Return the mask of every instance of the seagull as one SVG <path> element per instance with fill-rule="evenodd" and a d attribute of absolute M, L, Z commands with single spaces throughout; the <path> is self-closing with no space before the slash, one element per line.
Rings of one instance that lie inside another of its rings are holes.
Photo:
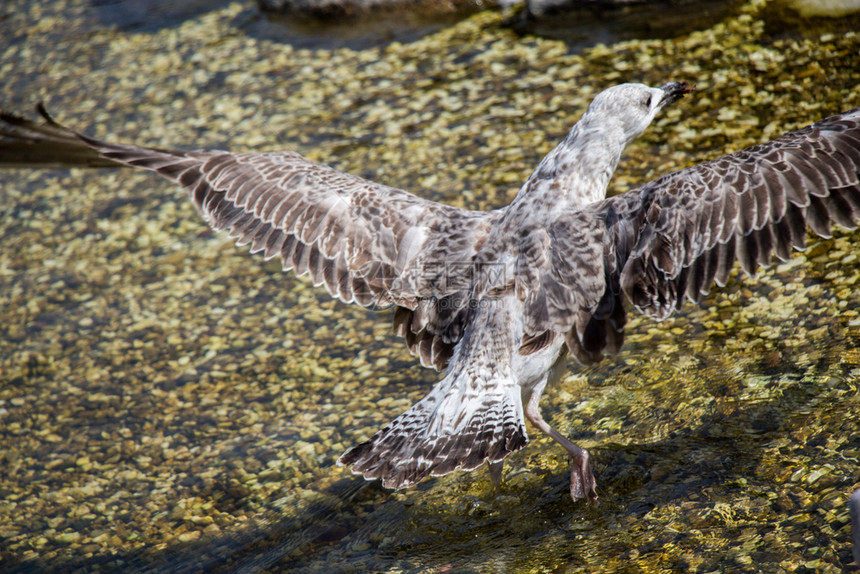
<path fill-rule="evenodd" d="M 279 258 L 284 269 L 309 278 L 342 301 L 372 308 L 394 307 L 394 330 L 423 365 L 445 373 L 428 394 L 364 442 L 343 453 L 337 462 L 390 489 L 404 489 L 427 477 L 472 470 L 487 463 L 494 483 L 500 481 L 503 458 L 529 444 L 526 419 L 561 445 L 571 458 L 570 493 L 573 500 L 599 498 L 589 453 L 548 424 L 538 408 L 543 391 L 563 376 L 568 353 L 580 366 L 593 364 L 622 347 L 627 305 L 659 321 L 669 316 L 687 300 L 700 301 L 715 284 L 724 286 L 736 260 L 749 275 L 775 258 L 784 261 L 805 245 L 807 225 L 821 237 L 831 236 L 831 222 L 853 230 L 860 218 L 860 107 L 828 118 L 778 139 L 665 175 L 634 190 L 607 199 L 606 190 L 624 149 L 663 109 L 694 90 L 684 82 L 670 82 L 658 87 L 623 83 L 600 92 L 561 143 L 542 159 L 508 206 L 489 211 L 472 211 L 445 205 L 309 161 L 296 152 L 248 153 L 167 150 L 101 141 L 61 126 L 39 105 L 42 123 L 2 112 L 3 134 L 38 161 L 37 146 L 91 165 L 118 164 L 151 170 L 183 187 L 206 222 L 267 259 Z"/>

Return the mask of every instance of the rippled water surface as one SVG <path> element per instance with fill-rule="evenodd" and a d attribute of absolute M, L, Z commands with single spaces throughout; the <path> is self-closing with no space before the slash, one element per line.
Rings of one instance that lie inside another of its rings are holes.
<path fill-rule="evenodd" d="M 390 332 L 391 313 L 351 308 L 208 230 L 180 190 L 145 172 L 76 169 L 0 172 L 0 571 L 473 572 L 838 572 L 852 567 L 847 496 L 860 485 L 859 234 L 843 231 L 753 278 L 736 275 L 725 288 L 663 323 L 634 318 L 622 354 L 587 370 L 576 368 L 543 398 L 545 417 L 594 453 L 601 503 L 591 507 L 569 501 L 566 456 L 553 442 L 533 433 L 531 446 L 509 458 L 497 492 L 483 470 L 428 480 L 409 490 L 391 493 L 334 465 L 335 458 L 421 398 L 439 376 L 419 367 Z M 773 3 L 740 3 L 684 35 L 586 47 L 517 32 L 495 11 L 388 39 L 306 41 L 261 20 L 252 3 L 186 3 L 151 20 L 122 4 L 9 0 L 0 9 L 0 96 L 3 108 L 27 112 L 41 99 L 58 118 L 91 134 L 151 145 L 249 150 L 296 149 L 312 159 L 441 201 L 481 209 L 504 205 L 600 89 L 625 81 L 696 83 L 697 92 L 669 109 L 627 153 L 613 184 L 616 193 L 677 168 L 762 141 L 860 104 L 860 40 L 853 20 L 798 20 Z"/>

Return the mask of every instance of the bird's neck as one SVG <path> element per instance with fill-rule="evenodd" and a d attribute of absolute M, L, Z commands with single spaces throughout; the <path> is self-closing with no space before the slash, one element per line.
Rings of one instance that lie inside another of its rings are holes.
<path fill-rule="evenodd" d="M 596 202 L 605 198 L 607 187 L 622 153 L 629 141 L 621 129 L 616 126 L 598 125 L 586 114 L 571 130 L 563 141 L 545 157 L 523 186 L 515 199 L 515 203 L 525 197 L 544 200 L 551 205 L 572 207 Z"/>

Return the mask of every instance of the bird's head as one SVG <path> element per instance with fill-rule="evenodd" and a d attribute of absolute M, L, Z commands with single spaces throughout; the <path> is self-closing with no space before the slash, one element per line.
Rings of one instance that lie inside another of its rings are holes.
<path fill-rule="evenodd" d="M 662 108 L 680 99 L 694 90 L 685 82 L 670 82 L 656 88 L 640 84 L 632 83 L 617 85 L 607 89 L 597 95 L 589 106 L 586 115 L 606 127 L 611 125 L 622 130 L 624 138 L 627 144 L 644 131 Z"/>

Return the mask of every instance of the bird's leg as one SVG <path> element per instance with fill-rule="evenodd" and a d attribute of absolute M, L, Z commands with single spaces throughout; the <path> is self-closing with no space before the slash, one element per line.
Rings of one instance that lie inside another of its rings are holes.
<path fill-rule="evenodd" d="M 539 411 L 539 402 L 542 389 L 535 389 L 528 401 L 525 412 L 527 418 L 542 431 L 550 436 L 566 449 L 572 462 L 570 481 L 570 491 L 571 497 L 575 501 L 581 498 L 587 498 L 589 502 L 595 502 L 598 497 L 596 490 L 596 482 L 590 464 L 590 455 L 586 450 L 576 445 L 557 431 L 544 420 Z"/>

